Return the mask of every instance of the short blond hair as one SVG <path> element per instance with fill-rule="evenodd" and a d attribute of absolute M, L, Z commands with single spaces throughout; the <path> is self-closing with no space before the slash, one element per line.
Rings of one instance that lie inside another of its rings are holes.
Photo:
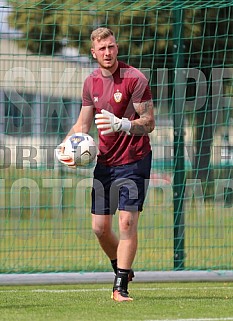
<path fill-rule="evenodd" d="M 106 38 L 110 36 L 114 36 L 114 34 L 112 30 L 108 28 L 104 27 L 99 27 L 101 28 L 98 28 L 92 31 L 91 36 L 92 37 L 90 37 L 93 44 L 94 40 L 100 41 L 101 40 Z"/>

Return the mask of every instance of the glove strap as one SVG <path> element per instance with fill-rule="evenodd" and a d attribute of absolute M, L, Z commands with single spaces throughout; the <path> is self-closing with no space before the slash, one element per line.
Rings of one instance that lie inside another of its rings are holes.
<path fill-rule="evenodd" d="M 122 118 L 122 125 L 121 130 L 124 131 L 129 135 L 130 135 L 131 123 L 131 121 L 126 118 Z"/>

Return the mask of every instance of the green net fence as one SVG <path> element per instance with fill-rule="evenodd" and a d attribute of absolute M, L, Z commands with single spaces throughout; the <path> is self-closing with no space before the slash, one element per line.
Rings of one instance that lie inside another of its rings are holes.
<path fill-rule="evenodd" d="M 156 127 L 151 136 L 153 152 L 153 163 L 149 190 L 139 224 L 139 246 L 134 265 L 135 270 L 150 271 L 232 269 L 233 233 L 233 184 L 232 180 L 233 148 L 232 80 L 233 76 L 233 12 L 232 1 L 114 1 L 35 0 L 31 1 L 0 1 L 0 72 L 1 78 L 0 99 L 0 273 L 13 273 L 91 271 L 110 271 L 109 262 L 103 254 L 91 230 L 90 195 L 93 168 L 70 170 L 54 162 L 54 149 L 61 141 L 78 117 L 81 105 L 81 92 L 84 79 L 96 65 L 90 54 L 90 32 L 98 26 L 109 26 L 115 33 L 119 46 L 119 59 L 142 70 L 149 79 L 154 99 Z M 96 130 L 93 125 L 90 135 L 97 139 Z M 117 214 L 114 220 L 114 226 L 117 231 Z"/>

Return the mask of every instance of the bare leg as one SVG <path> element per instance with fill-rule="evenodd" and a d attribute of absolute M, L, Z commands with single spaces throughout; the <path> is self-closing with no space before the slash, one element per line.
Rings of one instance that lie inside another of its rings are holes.
<path fill-rule="evenodd" d="M 136 254 L 138 241 L 137 232 L 139 213 L 137 212 L 120 211 L 119 216 L 119 224 L 120 238 L 117 250 L 117 254 L 118 266 L 122 269 L 131 269 L 134 259 Z"/>
<path fill-rule="evenodd" d="M 112 229 L 112 215 L 96 215 L 92 214 L 92 228 L 94 232 L 98 239 L 100 245 L 110 260 L 113 260 L 117 258 L 117 250 L 119 241 Z"/>

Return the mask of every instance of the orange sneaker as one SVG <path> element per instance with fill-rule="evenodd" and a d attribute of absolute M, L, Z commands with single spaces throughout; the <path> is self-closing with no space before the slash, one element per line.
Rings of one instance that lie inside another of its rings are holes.
<path fill-rule="evenodd" d="M 112 294 L 111 298 L 115 301 L 119 302 L 128 301 L 133 301 L 133 299 L 129 297 L 128 292 L 115 290 L 112 293 Z"/>

